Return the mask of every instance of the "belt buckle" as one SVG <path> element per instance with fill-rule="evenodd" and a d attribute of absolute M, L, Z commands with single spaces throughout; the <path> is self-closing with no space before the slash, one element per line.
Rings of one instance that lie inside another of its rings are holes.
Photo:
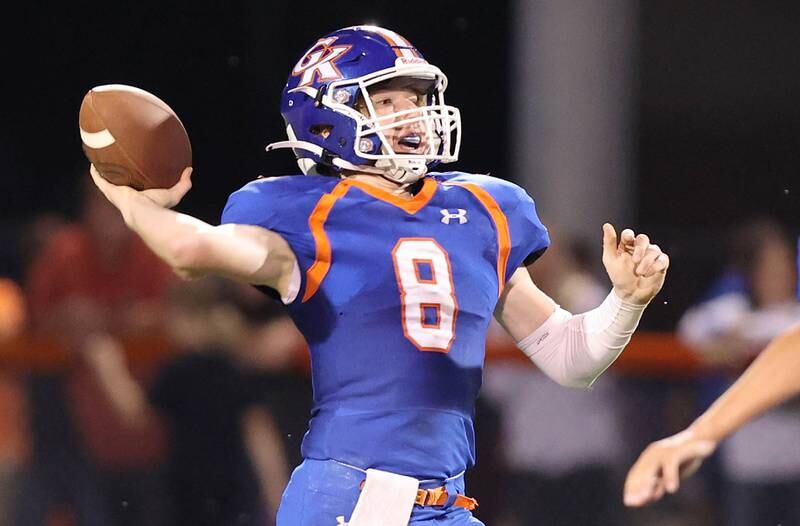
<path fill-rule="evenodd" d="M 420 489 L 418 496 L 418 503 L 423 506 L 435 506 L 444 504 L 441 500 L 447 501 L 447 493 L 445 487 L 441 486 L 440 487 L 429 489 Z"/>

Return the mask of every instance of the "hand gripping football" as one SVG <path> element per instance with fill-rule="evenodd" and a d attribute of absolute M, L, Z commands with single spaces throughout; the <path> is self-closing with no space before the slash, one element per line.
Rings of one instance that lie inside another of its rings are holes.
<path fill-rule="evenodd" d="M 191 165 L 192 159 L 191 145 L 186 130 L 175 112 L 164 102 L 152 94 L 131 86 L 112 84 L 93 88 L 85 96 L 80 108 L 79 119 L 80 133 L 84 151 L 89 160 L 104 178 L 113 184 L 130 186 L 138 190 L 157 188 L 168 188 L 177 183 L 184 168 Z"/>

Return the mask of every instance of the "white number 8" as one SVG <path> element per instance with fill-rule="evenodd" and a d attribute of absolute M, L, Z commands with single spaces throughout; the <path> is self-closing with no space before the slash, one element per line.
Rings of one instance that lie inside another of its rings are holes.
<path fill-rule="evenodd" d="M 433 238 L 401 238 L 392 251 L 395 273 L 401 298 L 402 322 L 405 337 L 422 351 L 448 352 L 455 337 L 455 324 L 458 310 L 449 258 L 447 253 Z"/>

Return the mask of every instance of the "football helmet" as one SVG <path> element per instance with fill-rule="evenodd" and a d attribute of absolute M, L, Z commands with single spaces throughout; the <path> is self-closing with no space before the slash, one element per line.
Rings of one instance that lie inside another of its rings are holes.
<path fill-rule="evenodd" d="M 372 173 L 402 184 L 409 184 L 423 177 L 434 164 L 457 161 L 461 137 L 460 114 L 458 109 L 443 102 L 448 79 L 439 68 L 427 62 L 418 50 L 403 37 L 392 31 L 376 26 L 354 26 L 335 31 L 320 39 L 306 51 L 294 67 L 283 92 L 281 103 L 281 113 L 285 121 L 288 140 L 269 144 L 266 149 L 292 148 L 303 173 L 341 174 L 344 169 Z M 394 81 L 413 83 L 424 94 L 416 107 L 378 116 L 370 97 L 370 89 Z M 390 138 L 399 133 L 408 133 L 406 153 L 395 151 Z"/>

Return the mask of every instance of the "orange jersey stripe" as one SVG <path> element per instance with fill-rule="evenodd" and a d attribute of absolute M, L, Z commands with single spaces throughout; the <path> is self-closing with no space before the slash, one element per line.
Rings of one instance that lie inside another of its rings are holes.
<path fill-rule="evenodd" d="M 423 184 L 422 188 L 417 194 L 410 198 L 401 197 L 383 189 L 358 180 L 346 180 L 344 184 L 357 187 L 362 191 L 375 198 L 398 207 L 410 214 L 415 214 L 426 205 L 430 201 L 437 189 L 437 182 L 431 178 L 425 178 Z"/>
<path fill-rule="evenodd" d="M 480 186 L 470 183 L 447 183 L 460 186 L 471 192 L 481 203 L 489 213 L 495 225 L 498 237 L 498 252 L 497 271 L 499 287 L 498 294 L 501 294 L 504 289 L 508 258 L 510 253 L 511 245 L 511 237 L 507 219 L 505 214 L 492 196 Z"/>
<path fill-rule="evenodd" d="M 308 301 L 317 291 L 330 268 L 332 260 L 332 251 L 330 242 L 324 229 L 324 225 L 332 208 L 337 200 L 345 195 L 350 186 L 340 181 L 331 192 L 323 195 L 317 203 L 308 220 L 309 227 L 315 242 L 315 261 L 306 273 L 306 287 L 302 302 Z"/>

